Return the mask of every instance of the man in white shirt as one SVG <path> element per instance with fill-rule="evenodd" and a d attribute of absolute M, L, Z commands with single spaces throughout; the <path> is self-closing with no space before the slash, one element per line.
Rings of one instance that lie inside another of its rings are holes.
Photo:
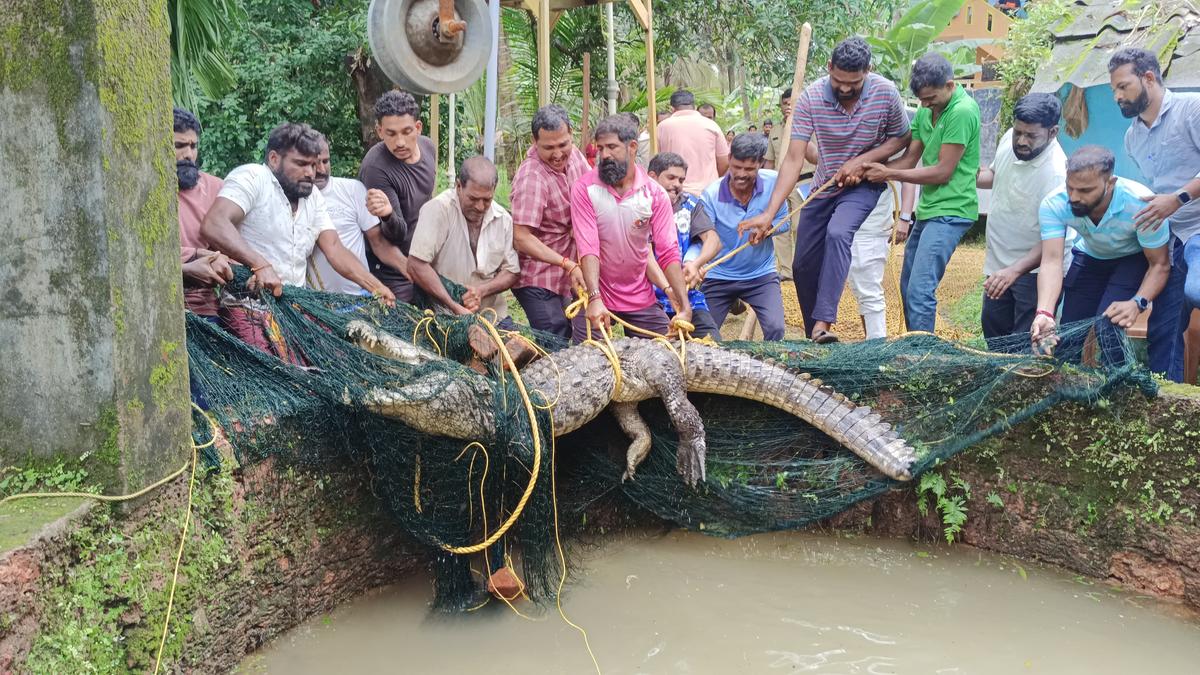
<path fill-rule="evenodd" d="M 421 209 L 410 247 L 408 267 L 412 281 L 434 300 L 441 311 L 461 315 L 490 310 L 495 313 L 488 318 L 504 328 L 515 329 L 508 315 L 505 292 L 517 282 L 520 272 L 517 253 L 513 243 L 513 221 L 508 212 L 493 200 L 498 178 L 495 166 L 486 157 L 477 156 L 464 160 L 458 172 L 456 185 L 431 199 Z M 440 276 L 467 288 L 461 302 L 456 301 L 444 288 Z"/>
<path fill-rule="evenodd" d="M 977 187 L 993 190 L 992 207 L 987 220 L 984 272 L 986 276 L 981 317 L 984 336 L 992 350 L 1001 350 L 1004 336 L 1029 331 L 1037 308 L 1037 274 L 1042 254 L 1042 246 L 1038 210 L 1045 197 L 1064 186 L 1067 159 L 1056 138 L 1062 106 L 1057 96 L 1050 94 L 1030 94 L 1020 99 L 1014 110 L 1013 127 L 1002 138 L 991 166 L 979 169 Z M 1070 267 L 1070 242 L 1067 243 L 1063 270 Z"/>
<path fill-rule="evenodd" d="M 336 272 L 392 305 L 395 299 L 391 291 L 372 275 L 354 254 L 343 245 L 329 216 L 322 192 L 313 190 L 320 148 L 320 134 L 307 125 L 285 122 L 274 129 L 268 139 L 266 163 L 241 165 L 228 175 L 218 197 L 204 218 L 200 232 L 213 248 L 248 266 L 253 274 L 250 283 L 252 288 L 260 286 L 279 296 L 284 285 L 303 286 L 305 282 L 307 259 L 318 246 Z"/>
<path fill-rule="evenodd" d="M 315 172 L 314 184 L 324 197 L 330 218 L 342 243 L 365 268 L 369 269 L 366 253 L 367 244 L 365 234 L 380 224 L 379 218 L 371 214 L 367 207 L 367 189 L 359 180 L 331 176 L 331 160 L 328 140 L 322 135 L 320 143 L 320 152 Z M 308 287 L 316 289 L 357 295 L 365 293 L 361 286 L 337 273 L 333 268 L 324 252 L 318 249 L 313 251 L 308 270 Z M 406 269 L 406 259 L 395 245 L 385 241 L 382 246 L 390 248 L 387 263 L 402 271 Z"/>

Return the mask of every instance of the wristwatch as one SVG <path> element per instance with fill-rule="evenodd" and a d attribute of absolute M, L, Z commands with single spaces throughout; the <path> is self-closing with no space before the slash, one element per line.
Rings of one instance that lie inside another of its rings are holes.
<path fill-rule="evenodd" d="M 906 223 L 911 225 L 914 221 L 912 214 L 899 214 L 899 220 Z"/>
<path fill-rule="evenodd" d="M 1145 298 L 1139 295 L 1135 295 L 1131 300 L 1133 301 L 1140 311 L 1145 311 L 1150 307 L 1152 303 Z"/>
<path fill-rule="evenodd" d="M 1190 194 L 1187 190 L 1181 190 L 1176 196 L 1181 205 L 1186 205 L 1192 201 L 1192 198 Z"/>

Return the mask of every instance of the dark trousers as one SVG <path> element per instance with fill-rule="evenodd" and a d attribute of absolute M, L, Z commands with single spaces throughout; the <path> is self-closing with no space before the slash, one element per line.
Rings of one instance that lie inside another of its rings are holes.
<path fill-rule="evenodd" d="M 1200 304 L 1194 304 L 1200 297 L 1192 299 L 1187 298 L 1189 286 L 1194 292 L 1200 289 L 1196 282 L 1200 279 L 1200 266 L 1197 262 L 1197 252 L 1200 245 L 1200 237 L 1193 236 L 1189 241 L 1190 249 L 1180 240 L 1172 235 L 1172 270 L 1166 286 L 1155 300 L 1149 321 L 1164 320 L 1174 317 L 1175 326 L 1170 335 L 1164 338 L 1160 344 L 1155 346 L 1155 353 L 1147 357 L 1151 364 L 1166 363 L 1165 370 L 1159 370 L 1151 365 L 1152 371 L 1163 373 L 1169 379 L 1176 382 L 1183 382 L 1184 339 L 1183 335 L 1189 325 L 1192 309 Z M 1159 356 L 1159 350 L 1166 352 L 1168 356 Z"/>
<path fill-rule="evenodd" d="M 614 315 L 626 322 L 641 329 L 664 336 L 669 332 L 670 322 L 665 312 L 656 301 L 654 304 L 643 309 L 630 311 L 610 311 Z M 573 342 L 579 343 L 587 339 L 587 323 L 584 311 L 580 312 L 571 322 Z M 625 337 L 638 338 L 650 338 L 654 337 L 636 331 L 625 329 Z M 592 333 L 592 339 L 601 339 L 593 328 Z"/>
<path fill-rule="evenodd" d="M 565 315 L 564 310 L 570 303 L 570 299 L 546 289 L 537 287 L 512 288 L 513 294 L 524 311 L 530 325 L 534 330 L 558 336 L 565 340 L 570 338 L 572 334 L 571 325 Z"/>
<path fill-rule="evenodd" d="M 1063 282 L 1064 292 L 1061 321 L 1067 323 L 1095 317 L 1102 314 L 1112 302 L 1128 300 L 1135 296 L 1148 267 L 1148 262 L 1142 252 L 1111 260 L 1097 259 L 1075 249 L 1074 260 Z M 1159 312 L 1157 304 L 1149 317 L 1147 328 L 1147 351 L 1149 369 L 1154 372 L 1167 372 L 1170 366 L 1172 339 L 1178 336 L 1179 310 Z M 1118 366 L 1122 361 L 1117 330 L 1107 319 L 1101 318 L 1096 321 L 1096 336 L 1107 363 Z M 1064 345 L 1067 354 L 1081 348 L 1082 344 Z"/>
<path fill-rule="evenodd" d="M 1029 332 L 1037 307 L 1037 273 L 1025 273 L 1016 279 L 999 299 L 991 299 L 985 293 L 983 297 L 981 319 L 983 333 L 990 349 L 994 351 L 1004 351 L 1004 346 L 1011 344 L 1010 340 L 999 339 L 1013 334 Z"/>
<path fill-rule="evenodd" d="M 784 317 L 780 281 L 777 273 L 773 272 L 754 279 L 737 281 L 721 280 L 710 278 L 704 281 L 701 287 L 714 323 L 719 328 L 723 323 L 733 303 L 740 299 L 753 308 L 762 329 L 765 340 L 782 340 L 784 335 Z"/>
<path fill-rule="evenodd" d="M 876 206 L 884 186 L 879 184 L 864 183 L 830 197 L 813 199 L 802 209 L 795 239 L 795 255 L 793 261 L 793 280 L 802 312 L 806 335 L 811 336 L 815 321 L 836 322 L 841 294 L 844 289 L 851 261 L 851 246 L 856 232 Z"/>

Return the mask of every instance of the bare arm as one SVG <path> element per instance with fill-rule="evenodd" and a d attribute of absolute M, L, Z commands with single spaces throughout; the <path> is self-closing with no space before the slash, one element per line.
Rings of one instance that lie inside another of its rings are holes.
<path fill-rule="evenodd" d="M 501 269 L 492 279 L 478 285 L 475 289 L 476 293 L 482 298 L 484 298 L 501 293 L 510 288 L 518 281 L 520 275 L 510 271 Z"/>
<path fill-rule="evenodd" d="M 1038 267 L 1042 257 L 1042 246 L 1040 243 L 1030 248 L 1028 252 L 1010 266 L 1003 268 L 988 276 L 984 282 L 984 292 L 990 299 L 1000 299 L 1013 283 L 1023 275 Z"/>
<path fill-rule="evenodd" d="M 720 156 L 716 157 L 716 163 L 717 171 L 719 176 L 724 176 L 728 170 L 729 164 L 729 156 L 727 155 L 722 157 Z"/>
<path fill-rule="evenodd" d="M 1145 249 L 1144 254 L 1150 264 L 1138 289 L 1138 295 L 1149 300 L 1155 299 L 1164 289 L 1170 274 L 1171 265 L 1168 244 L 1154 249 Z"/>
<path fill-rule="evenodd" d="M 201 236 L 215 248 L 235 260 L 252 268 L 258 268 L 269 264 L 268 260 L 248 244 L 240 234 L 239 228 L 245 217 L 243 210 L 234 202 L 223 197 L 218 197 L 206 214 L 201 226 Z"/>
<path fill-rule="evenodd" d="M 652 255 L 647 258 L 647 266 L 646 275 L 648 280 L 656 287 L 665 291 L 671 287 L 662 269 L 659 265 L 655 256 Z"/>
<path fill-rule="evenodd" d="M 530 227 L 522 224 L 514 223 L 513 230 L 513 245 L 519 253 L 545 263 L 557 266 L 561 265 L 564 257 L 556 252 L 544 243 L 535 235 Z"/>
<path fill-rule="evenodd" d="M 450 309 L 453 313 L 461 315 L 471 313 L 468 309 L 454 300 L 445 289 L 438 274 L 428 262 L 409 256 L 408 261 L 408 270 L 410 280 L 417 285 L 438 303 Z"/>
<path fill-rule="evenodd" d="M 977 173 L 976 184 L 977 188 L 982 189 L 992 189 L 994 182 L 994 171 L 989 167 L 981 167 Z"/>
<path fill-rule="evenodd" d="M 881 145 L 845 162 L 835 175 L 834 179 L 839 186 L 850 186 L 857 185 L 865 176 L 865 169 L 868 165 L 887 161 L 891 157 L 910 144 L 911 134 L 906 132 L 905 135 L 887 138 Z"/>
<path fill-rule="evenodd" d="M 343 245 L 335 230 L 324 230 L 318 236 L 317 245 L 324 254 L 335 271 L 343 277 L 352 281 L 369 292 L 382 298 L 389 304 L 393 304 L 395 299 L 391 291 L 367 270 L 358 258 Z"/>
<path fill-rule="evenodd" d="M 383 263 L 407 277 L 408 257 L 403 254 L 397 246 L 389 241 L 384 235 L 381 227 L 377 226 L 365 231 L 365 237 L 375 256 Z"/>
<path fill-rule="evenodd" d="M 947 144 L 941 145 L 938 160 L 934 165 L 917 168 L 898 168 L 902 163 L 907 164 L 908 153 L 894 163 L 887 165 L 883 175 L 886 180 L 893 180 L 922 185 L 943 185 L 948 183 L 965 152 L 965 146 L 960 144 Z"/>
<path fill-rule="evenodd" d="M 738 227 L 739 235 L 751 230 L 750 240 L 753 245 L 761 242 L 771 227 L 773 217 L 779 210 L 795 187 L 799 179 L 805 159 L 808 141 L 793 139 L 789 144 L 783 163 L 778 173 L 777 181 L 768 204 L 761 214 L 740 223 Z"/>

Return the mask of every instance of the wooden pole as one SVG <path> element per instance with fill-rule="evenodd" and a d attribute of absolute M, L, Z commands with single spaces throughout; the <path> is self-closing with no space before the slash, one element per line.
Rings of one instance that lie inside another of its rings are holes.
<path fill-rule="evenodd" d="M 647 114 L 647 125 L 649 133 L 650 147 L 650 157 L 658 153 L 657 121 L 654 44 L 653 17 L 653 0 L 645 0 L 647 19 L 645 31 L 646 55 L 646 73 L 648 109 Z"/>
<path fill-rule="evenodd" d="M 438 163 L 438 158 L 440 134 L 440 100 L 441 98 L 439 94 L 432 94 L 430 97 L 430 111 L 429 115 L 430 123 L 430 137 L 433 143 L 435 151 L 435 167 Z"/>
<path fill-rule="evenodd" d="M 589 127 L 591 95 L 590 94 L 590 71 L 591 65 L 590 52 L 583 53 L 582 100 L 582 115 L 580 129 L 580 147 L 585 146 L 587 142 Z"/>
<path fill-rule="evenodd" d="M 803 87 L 808 55 L 811 41 L 812 26 L 806 21 L 801 27 L 793 80 L 792 79 L 793 105 L 798 100 Z M 783 159 L 786 155 L 790 142 L 790 132 L 785 128 L 782 138 L 777 160 L 777 168 L 782 165 Z M 790 111 L 789 116 L 784 119 L 784 124 L 790 127 Z"/>
<path fill-rule="evenodd" d="M 536 17 L 538 73 L 538 83 L 539 107 L 549 104 L 550 72 L 550 47 L 551 21 L 550 0 L 539 0 L 539 12 Z"/>
<path fill-rule="evenodd" d="M 448 143 L 448 154 L 447 169 L 448 183 L 453 187 L 456 177 L 456 167 L 455 163 L 456 151 L 456 135 L 457 117 L 456 113 L 457 103 L 455 93 L 449 94 L 449 120 Z"/>

